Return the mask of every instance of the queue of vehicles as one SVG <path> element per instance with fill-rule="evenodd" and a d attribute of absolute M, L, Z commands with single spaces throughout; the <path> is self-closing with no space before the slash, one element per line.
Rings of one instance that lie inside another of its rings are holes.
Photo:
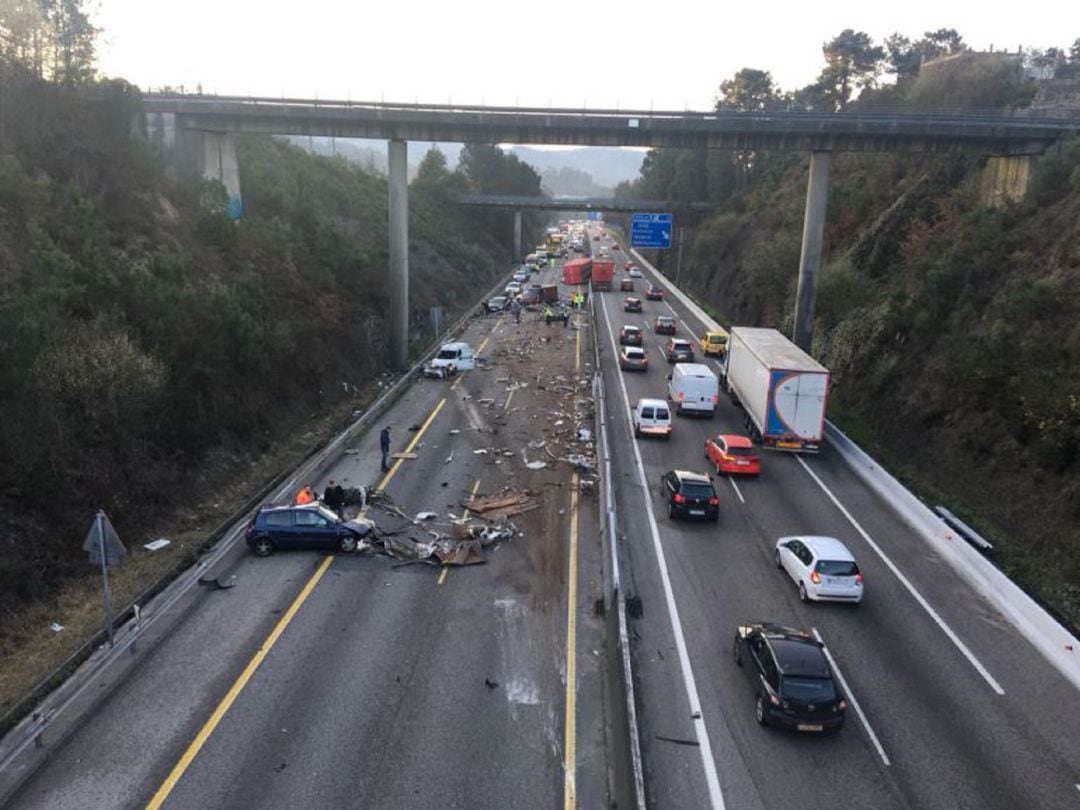
<path fill-rule="evenodd" d="M 672 365 L 665 399 L 640 398 L 630 414 L 635 437 L 671 438 L 673 428 L 672 414 L 714 416 L 721 386 L 743 410 L 747 435 L 724 433 L 707 435 L 703 454 L 715 475 L 755 477 L 761 475 L 762 464 L 755 440 L 766 448 L 807 452 L 817 450 L 822 439 L 829 372 L 775 330 L 740 327 L 705 331 L 694 342 L 678 337 L 675 318 L 659 314 L 653 321 L 653 333 L 669 337 L 661 351 Z M 734 663 L 746 673 L 754 692 L 754 716 L 759 724 L 813 733 L 836 732 L 844 725 L 848 702 L 819 639 L 805 632 L 771 622 L 739 625 L 733 643 Z M 853 555 L 839 539 L 815 535 L 780 537 L 775 544 L 775 565 L 792 581 L 802 602 L 862 602 L 864 580 Z M 719 521 L 720 501 L 711 474 L 675 468 L 661 475 L 658 490 L 669 517 Z M 620 370 L 647 371 L 648 362 L 643 330 L 629 324 L 620 331 Z M 619 284 L 622 291 L 632 292 L 640 271 L 627 262 L 627 277 Z M 720 364 L 719 374 L 694 358 L 694 348 Z M 631 295 L 624 299 L 623 312 L 642 312 L 641 300 Z M 663 300 L 663 291 L 650 283 L 646 288 L 646 300 Z"/>

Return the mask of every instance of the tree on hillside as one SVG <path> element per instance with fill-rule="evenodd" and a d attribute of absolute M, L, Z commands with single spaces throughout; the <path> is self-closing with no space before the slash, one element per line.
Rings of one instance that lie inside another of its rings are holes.
<path fill-rule="evenodd" d="M 922 39 L 912 42 L 909 38 L 898 33 L 894 33 L 885 40 L 886 60 L 889 72 L 895 73 L 899 81 L 917 76 L 923 62 L 943 56 L 959 54 L 968 50 L 960 34 L 954 29 L 940 29 L 926 32 Z"/>
<path fill-rule="evenodd" d="M 53 56 L 52 79 L 63 84 L 79 84 L 93 79 L 95 71 L 96 39 L 99 30 L 91 24 L 84 7 L 84 0 L 42 0 L 42 5 L 46 6 L 53 34 Z"/>
<path fill-rule="evenodd" d="M 879 46 L 875 46 L 867 33 L 846 29 L 836 37 L 823 45 L 823 51 L 827 64 L 818 81 L 826 90 L 828 101 L 838 110 L 844 109 L 851 98 L 852 89 L 873 86 L 879 71 L 879 62 L 885 57 L 884 50 Z"/>
<path fill-rule="evenodd" d="M 1077 38 L 1068 49 L 1067 55 L 1064 64 L 1059 65 L 1057 73 L 1055 75 L 1056 78 L 1076 78 L 1080 77 L 1080 38 Z"/>
<path fill-rule="evenodd" d="M 413 184 L 419 186 L 433 189 L 446 187 L 449 183 L 452 174 L 449 170 L 447 159 L 441 150 L 433 146 L 426 153 L 420 163 Z"/>
<path fill-rule="evenodd" d="M 0 60 L 24 68 L 40 79 L 45 79 L 64 84 L 78 84 L 93 79 L 98 29 L 91 24 L 85 8 L 85 0 L 0 0 Z"/>
<path fill-rule="evenodd" d="M 457 171 L 466 180 L 469 187 L 480 193 L 496 193 L 535 196 L 540 195 L 540 177 L 530 165 L 522 161 L 515 155 L 507 155 L 497 146 L 486 144 L 466 144 L 461 150 Z"/>
<path fill-rule="evenodd" d="M 722 82 L 715 106 L 717 111 L 728 109 L 744 111 L 761 110 L 778 100 L 780 94 L 770 72 L 751 68 L 742 68 L 732 78 Z"/>

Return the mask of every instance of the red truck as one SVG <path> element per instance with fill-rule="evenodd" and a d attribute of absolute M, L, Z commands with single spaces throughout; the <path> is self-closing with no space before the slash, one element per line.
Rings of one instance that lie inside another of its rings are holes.
<path fill-rule="evenodd" d="M 583 258 L 579 258 L 566 261 L 563 266 L 563 284 L 570 285 L 576 285 L 587 284 L 589 281 L 593 263 L 591 259 Z"/>
<path fill-rule="evenodd" d="M 592 262 L 592 285 L 594 290 L 601 291 L 608 291 L 613 289 L 613 282 L 615 266 L 614 260 L 610 259 L 594 259 Z"/>

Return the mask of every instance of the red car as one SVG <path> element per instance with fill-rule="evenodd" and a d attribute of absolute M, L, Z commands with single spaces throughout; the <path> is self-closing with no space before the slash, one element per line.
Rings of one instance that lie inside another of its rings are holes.
<path fill-rule="evenodd" d="M 625 278 L 620 281 L 620 291 L 634 291 L 634 283 L 633 279 L 629 278 Z"/>
<path fill-rule="evenodd" d="M 649 300 L 664 300 L 664 293 L 661 288 L 650 285 L 646 291 L 646 298 Z"/>
<path fill-rule="evenodd" d="M 629 296 L 624 299 L 624 312 L 642 312 L 642 302 L 640 298 Z"/>
<path fill-rule="evenodd" d="M 654 330 L 656 334 L 661 334 L 676 335 L 676 326 L 674 317 L 661 315 L 656 317 L 654 325 Z"/>
<path fill-rule="evenodd" d="M 742 435 L 721 434 L 714 437 L 710 436 L 705 441 L 705 456 L 714 464 L 717 473 L 760 475 L 760 462 L 756 449 L 750 439 Z"/>

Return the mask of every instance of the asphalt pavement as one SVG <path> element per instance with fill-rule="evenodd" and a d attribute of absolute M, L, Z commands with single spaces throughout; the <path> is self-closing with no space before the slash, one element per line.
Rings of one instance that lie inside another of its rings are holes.
<path fill-rule="evenodd" d="M 651 334 L 654 316 L 674 314 L 680 336 L 696 340 L 706 329 L 678 300 L 645 301 L 643 314 L 622 312 L 623 292 L 598 296 L 598 335 L 614 430 L 616 485 L 632 594 L 641 599 L 643 616 L 632 624 L 642 739 L 650 807 L 807 808 L 1051 808 L 1080 806 L 1080 700 L 1074 688 L 1022 637 L 947 567 L 889 506 L 870 492 L 827 445 L 814 457 L 764 451 L 760 479 L 715 480 L 722 505 L 719 524 L 670 521 L 658 495 L 659 475 L 676 468 L 707 472 L 703 442 L 710 433 L 744 433 L 742 414 L 723 394 L 715 418 L 676 417 L 671 440 L 632 439 L 627 408 L 642 397 L 665 397 L 668 366 L 656 348 L 667 338 Z M 757 726 L 753 710 L 754 690 L 732 659 L 732 642 L 738 624 L 771 620 L 820 634 L 867 721 L 850 710 L 845 728 L 837 735 L 807 736 Z M 801 604 L 792 581 L 773 566 L 773 547 L 778 537 L 796 533 L 835 535 L 854 552 L 866 581 L 862 605 Z M 618 372 L 617 332 L 624 323 L 646 327 L 647 373 Z M 686 649 L 685 666 L 680 663 L 678 635 Z M 629 254 L 614 250 L 620 269 Z M 691 716 L 694 693 L 702 716 Z M 709 792 L 712 773 L 720 793 Z M 643 466 L 638 472 L 635 443 Z"/>
<path fill-rule="evenodd" d="M 352 485 L 383 480 L 386 494 L 405 513 L 461 514 L 471 497 L 496 494 L 506 487 L 530 489 L 541 508 L 511 519 L 525 534 L 488 550 L 484 565 L 454 568 L 407 564 L 383 555 L 280 552 L 264 560 L 246 555 L 236 567 L 236 588 L 206 592 L 137 669 L 23 787 L 10 804 L 17 808 L 224 807 L 504 808 L 603 807 L 621 797 L 608 769 L 609 707 L 623 699 L 610 688 L 603 618 L 593 607 L 606 593 L 596 499 L 574 494 L 571 465 L 552 460 L 545 470 L 526 469 L 524 452 L 549 458 L 527 443 L 544 440 L 559 453 L 570 451 L 575 417 L 591 400 L 591 329 L 584 313 L 570 327 L 545 325 L 529 312 L 518 327 L 508 315 L 474 319 L 464 335 L 493 365 L 450 380 L 418 380 L 382 421 L 393 428 L 393 451 L 411 448 L 418 458 L 400 461 L 385 478 L 379 474 L 378 424 L 314 484 L 321 492 L 330 478 Z M 423 536 L 427 523 L 416 526 L 372 508 L 382 528 Z"/>
<path fill-rule="evenodd" d="M 1080 805 L 1080 702 L 1076 691 L 1021 635 L 976 594 L 826 446 L 815 456 L 764 452 L 760 479 L 716 481 L 722 509 L 718 524 L 670 521 L 658 494 L 659 475 L 673 468 L 707 471 L 703 450 L 708 434 L 742 431 L 742 413 L 723 397 L 714 419 L 677 418 L 670 441 L 632 438 L 628 407 L 640 397 L 664 397 L 668 370 L 650 325 L 657 314 L 675 314 L 679 337 L 697 338 L 705 329 L 679 301 L 645 302 L 642 315 L 622 312 L 623 292 L 594 296 L 597 323 L 577 315 L 574 327 L 544 326 L 533 312 L 519 328 L 506 317 L 476 318 L 465 335 L 495 366 L 450 381 L 418 380 L 388 415 L 397 451 L 411 445 L 418 458 L 398 463 L 385 490 L 404 512 L 459 512 L 470 497 L 527 486 L 542 507 L 516 519 L 526 535 L 495 549 L 484 566 L 439 569 L 380 556 L 291 553 L 239 562 L 235 589 L 200 592 L 170 636 L 148 651 L 137 669 L 23 787 L 12 807 L 229 807 L 500 808 L 629 806 L 621 769 L 612 766 L 611 710 L 620 701 L 603 620 L 593 608 L 608 595 L 595 500 L 575 497 L 568 467 L 556 461 L 540 472 L 524 468 L 525 455 L 550 460 L 538 442 L 569 444 L 556 433 L 585 408 L 594 328 L 607 392 L 624 589 L 633 609 L 630 631 L 649 807 L 658 808 L 1071 808 Z M 818 633 L 859 707 L 836 735 L 815 736 L 762 728 L 753 719 L 754 691 L 730 655 L 736 626 L 771 620 Z M 853 551 L 866 579 L 862 605 L 804 605 L 771 556 L 776 538 L 795 533 L 833 534 Z M 322 476 L 353 484 L 379 481 L 379 424 Z M 645 327 L 651 369 L 643 375 L 618 371 L 615 335 L 625 322 Z M 626 250 L 614 251 L 620 278 Z"/>

